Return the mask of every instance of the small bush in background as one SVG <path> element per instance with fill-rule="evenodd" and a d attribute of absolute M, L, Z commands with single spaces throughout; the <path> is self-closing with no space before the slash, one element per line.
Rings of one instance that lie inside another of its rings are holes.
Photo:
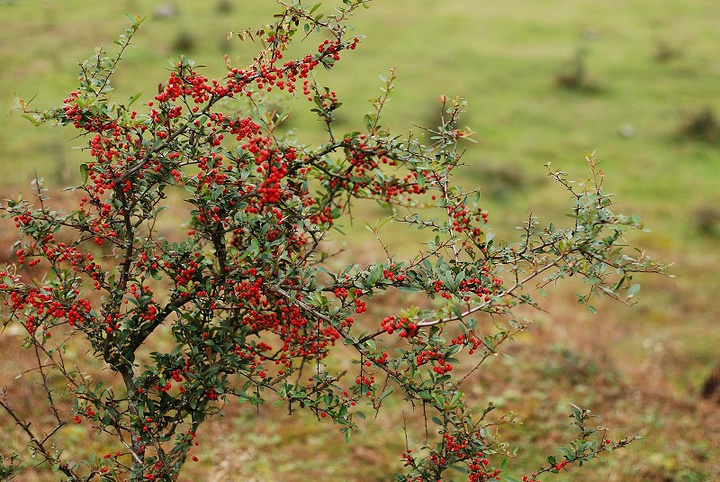
<path fill-rule="evenodd" d="M 695 141 L 699 141 L 711 144 L 717 144 L 720 140 L 720 125 L 717 115 L 712 107 L 707 106 L 702 109 L 691 113 L 686 116 L 681 125 L 678 131 L 680 138 Z"/>

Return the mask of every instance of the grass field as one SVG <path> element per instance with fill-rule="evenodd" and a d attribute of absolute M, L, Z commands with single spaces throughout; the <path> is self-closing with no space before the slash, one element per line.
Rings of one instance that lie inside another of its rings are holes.
<path fill-rule="evenodd" d="M 532 470 L 570 434 L 566 419 L 570 402 L 593 408 L 616 436 L 638 434 L 644 439 L 582 473 L 567 473 L 546 480 L 629 481 L 720 481 L 720 406 L 698 397 L 704 379 L 720 361 L 720 309 L 715 303 L 720 281 L 720 118 L 698 114 L 720 112 L 720 19 L 716 5 L 705 0 L 630 1 L 482 2 L 475 0 L 376 0 L 370 9 L 357 15 L 352 23 L 367 39 L 332 72 L 319 74 L 344 102 L 341 121 L 348 130 L 358 125 L 390 68 L 396 68 L 398 82 L 387 116 L 397 134 L 436 122 L 439 95 L 462 96 L 470 101 L 465 123 L 477 132 L 477 143 L 467 146 L 465 182 L 483 186 L 493 227 L 505 237 L 532 211 L 543 219 L 557 217 L 568 201 L 564 192 L 544 178 L 547 161 L 579 178 L 587 175 L 583 153 L 596 150 L 606 176 L 606 189 L 617 194 L 618 210 L 640 214 L 652 231 L 632 239 L 656 258 L 673 263 L 674 279 L 646 278 L 637 306 L 602 303 L 597 317 L 581 310 L 571 291 L 555 293 L 544 301 L 547 313 L 509 349 L 509 358 L 493 360 L 478 377 L 477 394 L 486 394 L 505 410 L 518 411 L 524 422 L 504 434 L 512 444 L 529 447 L 518 455 L 518 470 Z M 142 90 L 150 98 L 180 49 L 205 67 L 209 77 L 224 75 L 223 53 L 246 64 L 254 46 L 227 40 L 225 33 L 267 23 L 277 7 L 272 0 L 178 1 L 179 15 L 163 20 L 152 15 L 159 1 L 0 0 L 0 198 L 28 188 L 35 171 L 55 188 L 80 182 L 79 165 L 86 157 L 70 130 L 36 128 L 11 109 L 15 94 L 40 106 L 56 105 L 74 86 L 78 61 L 87 58 L 97 44 L 109 47 L 126 25 L 124 12 L 148 16 L 117 76 L 117 97 L 122 100 Z M 302 416 L 290 418 L 266 406 L 256 412 L 232 405 L 201 437 L 202 454 L 199 463 L 189 465 L 186 480 L 349 480 L 360 481 L 387 480 L 405 445 L 400 408 L 367 425 L 349 447 L 335 430 Z M 2 382 L 10 381 L 23 363 L 6 335 L 1 340 Z M 289 122 L 308 143 L 317 138 L 321 125 L 298 110 Z M 3 258 L 13 238 L 4 224 L 0 225 Z M 22 446 L 9 431 L 0 442 Z M 54 480 L 47 472 L 38 472 L 36 480 Z M 348 257 L 372 249 L 360 246 Z M 68 428 L 70 441 L 81 436 Z M 0 412 L 0 426 L 10 424 Z"/>

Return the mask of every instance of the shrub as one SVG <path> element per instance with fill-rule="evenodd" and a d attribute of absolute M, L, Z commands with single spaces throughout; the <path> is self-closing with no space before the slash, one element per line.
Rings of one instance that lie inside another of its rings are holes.
<path fill-rule="evenodd" d="M 664 269 L 643 255 L 626 251 L 623 233 L 642 227 L 637 217 L 613 213 L 595 157 L 589 154 L 590 179 L 577 183 L 548 167 L 550 176 L 571 196 L 571 223 L 566 228 L 529 218 L 516 241 L 496 240 L 478 191 L 466 191 L 454 182 L 465 132 L 455 127 L 465 102 L 443 98 L 444 117 L 426 145 L 392 134 L 382 123 L 382 111 L 394 84 L 390 76 L 359 131 L 337 133 L 334 120 L 341 103 L 334 91 L 313 81 L 312 72 L 319 67 L 330 69 L 361 40 L 348 36 L 347 17 L 368 1 L 347 0 L 332 15 L 299 4 L 285 5 L 273 22 L 254 34 L 263 47 L 248 68 L 230 67 L 225 79 L 208 80 L 183 56 L 146 108 L 132 109 L 137 96 L 124 103 L 112 99 L 111 78 L 141 21 L 134 19 L 113 58 L 101 52 L 82 65 L 79 87 L 57 108 L 31 112 L 22 101 L 19 107 L 35 124 L 53 123 L 74 128 L 87 137 L 90 161 L 81 165 L 76 210 L 53 211 L 40 181 L 36 183 L 36 206 L 19 196 L 3 207 L 21 235 L 16 252 L 18 265 L 0 269 L 0 290 L 4 297 L 4 323 L 23 326 L 55 425 L 44 435 L 22 417 L 11 399 L 2 397 L 0 404 L 26 435 L 34 455 L 71 480 L 174 480 L 192 452 L 200 425 L 226 401 L 257 405 L 269 402 L 314 413 L 319 421 L 332 420 L 348 438 L 366 412 L 378 411 L 393 391 L 422 409 L 431 427 L 426 444 L 401 453 L 404 467 L 395 480 L 436 481 L 455 468 L 471 481 L 511 478 L 507 467 L 511 452 L 496 438 L 491 404 L 465 396 L 462 389 L 467 377 L 530 323 L 521 314 L 538 307 L 534 296 L 567 277 L 583 278 L 588 289 L 578 299 L 592 312 L 591 297 L 598 293 L 629 302 L 639 289 L 632 275 Z M 368 227 L 386 249 L 383 258 L 365 265 L 350 263 L 336 271 L 327 261 L 328 242 L 339 237 L 353 205 L 376 202 L 392 214 Z M 310 147 L 279 134 L 259 99 L 271 91 L 305 96 L 327 130 L 326 142 Z M 615 439 L 589 426 L 590 411 L 575 407 L 571 415 L 579 436 L 524 480 L 535 480 L 540 473 L 556 473 L 627 445 L 633 438 Z M 73 424 L 103 436 L 112 449 L 102 456 L 87 455 L 80 465 L 62 454 L 68 414 L 58 409 L 57 397 L 71 398 Z M 412 239 L 426 239 L 413 258 L 401 258 L 383 241 L 382 226 L 390 221 L 404 225 Z M 188 207 L 184 232 L 165 237 L 155 228 L 167 207 L 182 194 Z M 380 321 L 364 315 L 370 303 L 382 307 L 381 294 L 406 292 L 407 309 L 385 312 Z M 294 59 L 284 59 L 292 39 L 316 31 L 326 35 L 315 51 Z M 65 362 L 69 348 L 89 350 L 85 368 Z M 84 369 L 97 362 L 111 370 L 102 381 L 91 378 Z M 329 355 L 352 356 L 352 371 L 337 370 Z M 16 455 L 1 467 L 5 474 L 18 470 Z M 31 266 L 45 274 L 33 280 L 22 274 Z"/>
<path fill-rule="evenodd" d="M 682 57 L 683 53 L 682 49 L 664 40 L 659 40 L 661 41 L 656 42 L 655 48 L 654 59 L 659 63 L 667 63 Z"/>
<path fill-rule="evenodd" d="M 701 234 L 711 236 L 717 234 L 717 229 L 720 222 L 720 208 L 713 204 L 701 204 L 695 208 L 693 213 L 696 227 L 700 232 Z"/>
<path fill-rule="evenodd" d="M 216 10 L 218 13 L 225 14 L 232 12 L 233 8 L 232 3 L 228 0 L 219 0 L 217 6 L 216 5 Z"/>
<path fill-rule="evenodd" d="M 196 42 L 195 38 L 192 33 L 187 30 L 183 29 L 178 34 L 172 45 L 172 50 L 175 52 L 186 54 L 190 53 L 194 51 L 196 47 Z"/>
<path fill-rule="evenodd" d="M 705 142 L 712 145 L 717 144 L 720 139 L 720 124 L 713 109 L 708 106 L 698 111 L 688 114 L 683 121 L 679 129 L 680 138 L 688 140 Z"/>
<path fill-rule="evenodd" d="M 567 62 L 556 76 L 554 81 L 556 86 L 560 88 L 588 93 L 597 93 L 602 91 L 595 81 L 591 79 L 588 73 L 587 62 L 587 50 L 584 48 L 578 48 L 572 60 Z"/>

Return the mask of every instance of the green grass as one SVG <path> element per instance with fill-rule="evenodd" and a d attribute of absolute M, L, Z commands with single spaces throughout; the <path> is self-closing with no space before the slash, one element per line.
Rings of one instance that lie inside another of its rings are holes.
<path fill-rule="evenodd" d="M 720 20 L 711 1 L 701 0 L 635 1 L 479 2 L 475 0 L 381 0 L 353 20 L 357 32 L 368 37 L 331 72 L 317 75 L 340 94 L 342 128 L 358 126 L 389 69 L 397 68 L 397 87 L 385 119 L 399 135 L 416 125 L 433 126 L 441 94 L 468 98 L 470 107 L 464 122 L 477 132 L 477 144 L 467 146 L 465 183 L 485 186 L 493 226 L 508 236 L 530 210 L 546 219 L 559 216 L 567 195 L 544 179 L 547 161 L 579 178 L 587 175 L 584 152 L 598 150 L 609 191 L 616 193 L 620 210 L 639 213 L 653 232 L 633 239 L 654 256 L 675 263 L 676 280 L 646 279 L 639 305 L 631 309 L 604 302 L 599 317 L 580 312 L 570 293 L 559 293 L 547 300 L 548 316 L 512 347 L 513 362 L 491 363 L 477 382 L 484 392 L 503 399 L 508 410 L 519 410 L 528 423 L 510 432 L 512 442 L 538 448 L 520 454 L 521 467 L 531 469 L 564 438 L 554 435 L 565 427 L 567 401 L 590 402 L 617 435 L 640 433 L 645 439 L 582 475 L 582 480 L 718 480 L 720 455 L 711 449 L 720 445 L 720 409 L 697 401 L 698 386 L 720 358 L 717 292 L 720 288 L 718 238 L 700 234 L 693 211 L 697 206 L 715 207 L 720 199 L 720 146 L 681 138 L 677 133 L 687 116 L 707 106 L 720 112 L 720 50 L 716 49 Z M 35 128 L 16 113 L 6 115 L 15 94 L 40 106 L 56 105 L 74 86 L 78 60 L 86 59 L 97 45 L 111 46 L 127 24 L 124 12 L 148 16 L 115 80 L 119 101 L 141 90 L 148 99 L 166 77 L 168 61 L 174 58 L 173 46 L 182 33 L 195 41 L 190 55 L 212 76 L 223 76 L 223 53 L 246 65 L 254 47 L 225 39 L 224 33 L 265 24 L 276 7 L 273 1 L 235 1 L 231 13 L 217 13 L 216 2 L 179 2 L 181 16 L 160 21 L 151 15 L 158 1 L 4 1 L 0 2 L 0 195 L 26 188 L 35 171 L 55 187 L 80 182 L 78 165 L 86 158 L 70 130 Z M 393 414 L 366 428 L 352 447 L 339 442 L 309 418 L 270 419 L 271 410 L 258 414 L 232 408 L 231 419 L 212 421 L 215 435 L 228 426 L 233 434 L 217 445 L 209 434 L 200 464 L 189 468 L 194 475 L 217 474 L 217 480 L 308 480 L 382 480 L 405 443 L 391 438 L 403 418 Z M 582 50 L 589 88 L 574 90 L 558 88 L 556 79 Z M 298 110 L 289 122 L 308 143 L 319 138 L 321 125 Z M 600 368 L 582 385 L 568 383 L 566 377 L 579 363 Z M 656 56 L 667 48 L 677 55 L 661 62 Z M 351 249 L 347 255 L 366 255 L 367 246 Z M 628 138 L 619 133 L 628 124 L 634 133 Z M 577 472 L 551 480 L 577 480 Z"/>

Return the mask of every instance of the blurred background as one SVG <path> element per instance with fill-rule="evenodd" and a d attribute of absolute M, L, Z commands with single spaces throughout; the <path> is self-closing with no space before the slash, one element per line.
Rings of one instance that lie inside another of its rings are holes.
<path fill-rule="evenodd" d="M 644 439 L 579 474 L 556 475 L 552 480 L 625 481 L 720 481 L 720 404 L 701 395 L 707 380 L 720 363 L 720 308 L 716 305 L 720 279 L 720 12 L 716 3 L 703 0 L 604 0 L 481 2 L 474 0 L 378 0 L 351 20 L 357 34 L 368 37 L 332 71 L 318 73 L 319 81 L 336 90 L 343 107 L 339 112 L 339 130 L 358 128 L 391 68 L 396 68 L 397 84 L 384 117 L 397 135 L 438 125 L 441 95 L 466 97 L 470 105 L 462 123 L 476 132 L 476 143 L 467 145 L 463 183 L 482 186 L 492 225 L 501 237 L 511 237 L 530 212 L 547 221 L 561 217 L 569 201 L 567 193 L 545 178 L 547 162 L 578 179 L 588 175 L 585 152 L 595 151 L 606 177 L 605 189 L 616 194 L 616 211 L 639 214 L 650 230 L 631 239 L 654 258 L 673 264 L 674 279 L 644 276 L 640 301 L 632 308 L 613 302 L 601 302 L 596 316 L 578 306 L 572 291 L 556 291 L 542 302 L 544 310 L 530 331 L 509 347 L 509 356 L 487 364 L 470 391 L 508 411 L 517 411 L 523 423 L 502 432 L 508 443 L 526 447 L 515 460 L 519 470 L 532 471 L 571 434 L 567 418 L 570 402 L 593 409 L 615 437 L 638 434 Z M 278 7 L 273 0 L 141 1 L 88 2 L 77 0 L 0 0 L 0 199 L 28 192 L 36 172 L 52 190 L 80 183 L 79 164 L 88 160 L 73 130 L 34 126 L 11 108 L 18 96 L 37 108 L 55 106 L 75 87 L 78 61 L 88 58 L 99 44 L 113 52 L 113 42 L 128 25 L 124 13 L 147 16 L 114 80 L 118 102 L 142 91 L 148 100 L 168 75 L 168 66 L 182 53 L 194 59 L 208 78 L 224 76 L 224 54 L 235 64 L 248 65 L 257 46 L 227 34 L 270 23 Z M 388 413 L 365 425 L 350 447 L 336 430 L 309 417 L 288 417 L 268 406 L 256 411 L 231 405 L 200 437 L 200 462 L 189 464 L 185 480 L 332 480 L 387 481 L 405 446 L 402 413 Z M 276 102 L 294 105 L 287 127 L 308 143 L 322 139 L 322 126 L 297 102 L 279 97 Z M 22 356 L 5 337 L 0 343 L 5 374 L 16 373 Z M 0 260 L 11 261 L 12 225 L 0 224 Z M 0 436 L 1 442 L 22 446 L 10 433 Z M 36 480 L 54 480 L 50 474 L 39 472 Z M 68 439 L 83 436 L 67 428 Z M 314 40 L 295 48 L 313 49 Z M 0 426 L 10 423 L 2 412 Z"/>

